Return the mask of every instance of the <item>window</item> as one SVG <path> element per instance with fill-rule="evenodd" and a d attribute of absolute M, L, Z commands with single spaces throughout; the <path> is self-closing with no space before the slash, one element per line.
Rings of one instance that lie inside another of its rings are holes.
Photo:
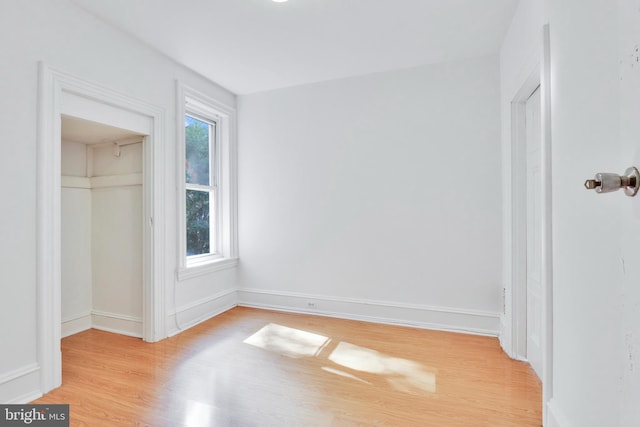
<path fill-rule="evenodd" d="M 212 120 L 199 119 L 186 113 L 185 118 L 185 183 L 186 191 L 185 197 L 186 221 L 186 253 L 187 259 L 217 254 L 217 247 L 216 240 L 218 236 L 217 223 L 219 217 L 216 213 L 217 186 L 216 177 L 218 168 L 216 158 L 216 122 Z"/>
<path fill-rule="evenodd" d="M 182 101 L 178 113 L 178 141 L 179 151 L 178 176 L 180 189 L 178 193 L 180 234 L 179 254 L 180 258 L 178 276 L 179 280 L 235 266 L 237 262 L 237 234 L 235 228 L 236 220 L 235 169 L 235 110 L 189 88 L 178 83 L 178 99 Z"/>

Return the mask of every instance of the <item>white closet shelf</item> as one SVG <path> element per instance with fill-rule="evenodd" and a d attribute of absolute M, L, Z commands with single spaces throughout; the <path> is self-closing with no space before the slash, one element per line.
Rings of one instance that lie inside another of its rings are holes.
<path fill-rule="evenodd" d="M 92 189 L 97 188 L 120 187 L 142 185 L 143 181 L 142 173 L 136 173 L 132 174 L 90 177 L 62 176 L 61 185 L 64 188 L 73 188 Z"/>

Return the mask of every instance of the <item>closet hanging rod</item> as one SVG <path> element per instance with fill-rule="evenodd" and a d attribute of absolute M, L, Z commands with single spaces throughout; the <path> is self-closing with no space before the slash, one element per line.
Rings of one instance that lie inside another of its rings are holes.
<path fill-rule="evenodd" d="M 129 137 L 116 140 L 112 140 L 106 139 L 98 143 L 92 143 L 87 145 L 92 148 L 102 148 L 112 146 L 115 144 L 122 146 L 126 145 L 130 145 L 143 142 L 144 140 L 144 136 L 136 136 L 132 137 Z"/>
<path fill-rule="evenodd" d="M 114 156 L 116 157 L 120 157 L 121 153 L 120 151 L 120 147 L 125 146 L 126 146 L 144 142 L 144 136 L 136 136 L 134 137 L 130 137 L 114 141 L 113 142 L 114 152 Z"/>

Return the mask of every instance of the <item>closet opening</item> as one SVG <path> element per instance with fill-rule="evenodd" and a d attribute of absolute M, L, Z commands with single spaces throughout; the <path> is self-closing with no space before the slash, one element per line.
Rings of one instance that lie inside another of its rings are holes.
<path fill-rule="evenodd" d="M 61 126 L 61 338 L 92 328 L 142 338 L 143 334 L 144 231 L 144 153 L 145 135 L 129 130 L 62 114 Z"/>

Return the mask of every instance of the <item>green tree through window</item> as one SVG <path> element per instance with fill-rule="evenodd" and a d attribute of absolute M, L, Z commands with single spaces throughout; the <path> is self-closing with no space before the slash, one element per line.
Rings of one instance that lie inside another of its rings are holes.
<path fill-rule="evenodd" d="M 189 116 L 185 116 L 185 179 L 187 184 L 186 197 L 186 237 L 187 243 L 186 248 L 187 256 L 206 254 L 211 253 L 211 206 L 213 202 L 212 198 L 210 172 L 212 146 L 211 141 L 215 133 L 213 124 L 207 123 Z"/>
<path fill-rule="evenodd" d="M 185 120 L 185 154 L 186 162 L 185 166 L 186 174 L 186 183 L 205 185 L 210 185 L 209 176 L 209 169 L 210 161 L 209 157 L 210 139 L 210 129 L 211 125 L 186 115 Z"/>
<path fill-rule="evenodd" d="M 187 256 L 206 254 L 210 252 L 210 241 L 209 192 L 186 190 L 187 238 Z"/>

